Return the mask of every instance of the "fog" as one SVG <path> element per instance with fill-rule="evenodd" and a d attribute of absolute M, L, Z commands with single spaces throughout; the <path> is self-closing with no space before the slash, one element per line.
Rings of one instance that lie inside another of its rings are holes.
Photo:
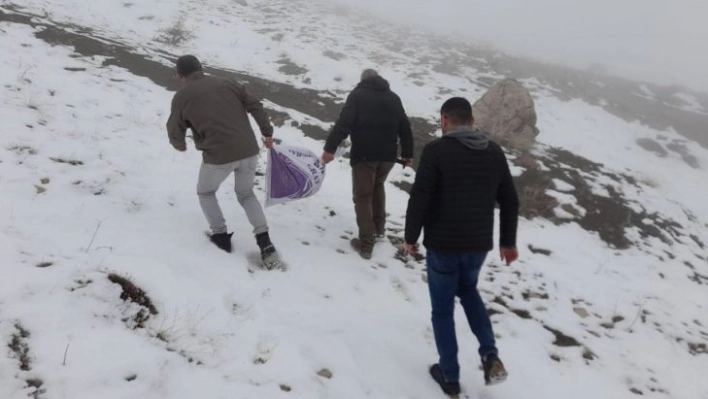
<path fill-rule="evenodd" d="M 600 65 L 609 72 L 616 75 L 663 84 L 679 84 L 708 93 L 708 0 L 505 0 L 329 0 L 373 13 L 388 20 L 424 26 L 445 33 L 459 32 L 480 43 L 492 45 L 508 53 L 581 68 Z"/>

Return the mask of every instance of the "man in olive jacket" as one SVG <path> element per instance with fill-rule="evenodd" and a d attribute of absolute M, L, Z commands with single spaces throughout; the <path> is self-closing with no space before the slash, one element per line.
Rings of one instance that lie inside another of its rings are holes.
<path fill-rule="evenodd" d="M 339 117 L 326 142 L 322 158 L 325 163 L 331 162 L 338 147 L 344 139 L 351 135 L 351 159 L 353 183 L 353 193 L 359 236 L 351 241 L 352 247 L 365 259 L 371 259 L 376 236 L 382 238 L 385 232 L 386 204 L 384 184 L 397 159 L 399 141 L 401 148 L 401 156 L 406 166 L 412 165 L 413 149 L 413 140 L 410 124 L 400 98 L 390 88 L 389 83 L 374 70 L 369 69 L 362 72 L 361 81 L 348 97 Z"/>
<path fill-rule="evenodd" d="M 212 231 L 210 238 L 215 245 L 230 253 L 232 233 L 228 233 L 226 224 L 216 196 L 217 191 L 223 181 L 233 172 L 235 177 L 235 193 L 252 226 L 265 264 L 275 261 L 276 251 L 269 237 L 267 221 L 261 205 L 254 194 L 253 188 L 258 159 L 259 147 L 248 117 L 248 112 L 254 117 L 265 140 L 265 146 L 271 149 L 273 128 L 260 100 L 251 95 L 244 86 L 234 81 L 203 74 L 201 63 L 195 56 L 186 55 L 179 58 L 176 64 L 176 72 L 183 85 L 173 98 L 167 129 L 170 143 L 177 151 L 186 151 L 185 133 L 187 129 L 191 129 L 196 148 L 203 152 L 203 162 L 200 170 L 197 191 L 201 207 Z"/>

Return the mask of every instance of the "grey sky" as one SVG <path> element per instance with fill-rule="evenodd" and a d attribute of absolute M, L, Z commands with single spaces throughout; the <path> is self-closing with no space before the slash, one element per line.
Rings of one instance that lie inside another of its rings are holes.
<path fill-rule="evenodd" d="M 459 31 L 482 43 L 491 44 L 511 54 L 530 56 L 543 61 L 561 63 L 583 68 L 593 64 L 602 64 L 612 73 L 632 78 L 666 84 L 676 83 L 703 91 L 708 92 L 708 25 L 708 0 L 504 0 L 329 0 L 375 12 L 379 15 L 401 22 L 421 24 L 444 32 Z"/>

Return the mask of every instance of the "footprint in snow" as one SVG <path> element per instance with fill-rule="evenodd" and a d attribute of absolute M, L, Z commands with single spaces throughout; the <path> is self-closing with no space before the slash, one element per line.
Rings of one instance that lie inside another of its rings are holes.
<path fill-rule="evenodd" d="M 274 340 L 264 340 L 258 344 L 256 356 L 254 358 L 253 363 L 256 365 L 261 365 L 265 364 L 269 361 L 277 347 L 277 342 Z"/>
<path fill-rule="evenodd" d="M 408 302 L 413 302 L 411 297 L 410 291 L 405 283 L 396 277 L 391 277 L 391 283 L 395 291 L 400 294 L 402 298 Z"/>

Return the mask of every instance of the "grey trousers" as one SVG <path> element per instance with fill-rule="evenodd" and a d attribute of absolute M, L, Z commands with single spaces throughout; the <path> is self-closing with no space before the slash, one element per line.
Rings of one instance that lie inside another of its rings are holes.
<path fill-rule="evenodd" d="M 255 195 L 253 189 L 258 159 L 257 155 L 246 159 L 222 165 L 215 165 L 202 163 L 200 170 L 197 192 L 202 210 L 209 224 L 213 234 L 226 233 L 227 227 L 215 193 L 227 177 L 233 172 L 235 179 L 235 191 L 238 201 L 245 211 L 249 221 L 253 227 L 254 234 L 260 234 L 268 231 L 267 221 L 261 205 Z"/>

